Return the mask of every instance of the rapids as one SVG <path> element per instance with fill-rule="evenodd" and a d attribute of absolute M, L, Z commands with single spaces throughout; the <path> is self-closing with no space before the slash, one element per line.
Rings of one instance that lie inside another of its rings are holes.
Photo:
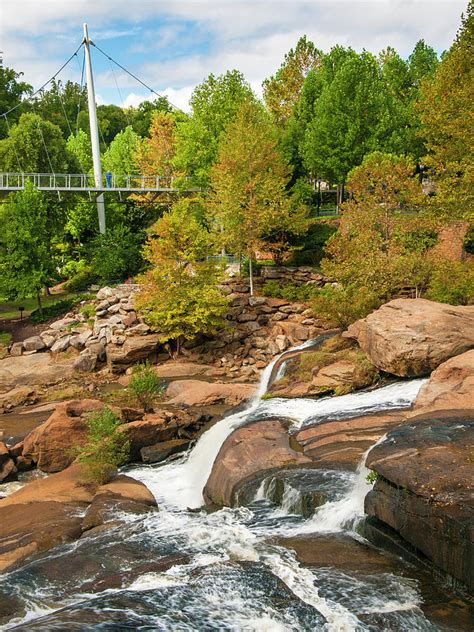
<path fill-rule="evenodd" d="M 363 515 L 363 499 L 369 488 L 363 459 L 356 473 L 323 471 L 319 474 L 328 499 L 308 520 L 294 511 L 299 502 L 298 493 L 289 483 L 278 508 L 269 500 L 271 483 L 264 480 L 249 506 L 209 512 L 197 509 L 203 505 L 202 491 L 220 447 L 234 429 L 253 420 L 275 416 L 288 418 L 297 428 L 330 416 L 335 418 L 410 406 L 424 380 L 401 381 L 373 391 L 319 400 L 262 400 L 274 365 L 270 365 L 263 373 L 258 394 L 246 410 L 227 416 L 204 433 L 188 453 L 166 463 L 153 466 L 139 465 L 127 468 L 125 472 L 146 484 L 158 500 L 159 511 L 143 516 L 118 515 L 122 522 L 115 528 L 48 551 L 16 570 L 0 576 L 0 611 L 12 612 L 4 630 L 195 630 L 264 631 L 269 632 L 319 630 L 338 632 L 353 631 L 402 630 L 419 631 L 455 629 L 439 625 L 425 615 L 422 607 L 424 588 L 428 581 L 430 594 L 436 591 L 422 572 L 406 563 L 374 548 L 355 531 Z M 313 561 L 303 567 L 298 560 L 298 550 L 304 545 Z"/>

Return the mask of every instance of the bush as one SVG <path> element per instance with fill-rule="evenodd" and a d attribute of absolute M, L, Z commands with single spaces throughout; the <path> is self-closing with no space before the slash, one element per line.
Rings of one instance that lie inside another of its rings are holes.
<path fill-rule="evenodd" d="M 90 295 L 85 294 L 79 295 L 73 298 L 65 299 L 58 301 L 42 308 L 42 313 L 37 309 L 30 313 L 29 319 L 32 323 L 37 324 L 42 323 L 62 315 L 68 312 L 76 305 L 82 301 L 90 299 Z"/>
<path fill-rule="evenodd" d="M 108 229 L 105 235 L 99 235 L 92 241 L 90 249 L 92 270 L 100 282 L 120 281 L 134 275 L 142 269 L 143 263 L 141 252 L 143 241 L 143 233 L 133 234 L 127 226 L 117 225 Z"/>
<path fill-rule="evenodd" d="M 93 482 L 103 484 L 108 481 L 115 472 L 117 467 L 122 464 L 128 459 L 130 447 L 129 440 L 125 434 L 119 431 L 120 420 L 107 406 L 100 411 L 90 413 L 87 418 L 88 433 L 84 444 L 75 448 L 74 452 L 77 462 L 85 465 L 88 478 Z"/>
<path fill-rule="evenodd" d="M 463 242 L 463 249 L 466 253 L 473 254 L 474 254 L 474 225 L 471 225 L 467 232 L 466 233 Z"/>
<path fill-rule="evenodd" d="M 453 305 L 464 305 L 471 304 L 474 300 L 474 268 L 471 264 L 447 260 L 437 265 L 430 278 L 428 289 L 426 293 L 426 297 L 432 300 Z"/>
<path fill-rule="evenodd" d="M 282 298 L 289 301 L 307 301 L 317 296 L 319 292 L 318 288 L 306 285 L 298 286 L 291 284 L 281 286 L 278 282 L 279 281 L 271 280 L 265 283 L 262 288 L 262 293 L 266 296 L 278 298 Z"/>
<path fill-rule="evenodd" d="M 88 289 L 92 285 L 97 282 L 98 278 L 90 266 L 86 266 L 66 282 L 63 287 L 69 291 L 83 291 Z"/>
<path fill-rule="evenodd" d="M 131 380 L 129 384 L 128 389 L 136 398 L 145 411 L 151 408 L 154 401 L 164 391 L 164 386 L 162 382 L 156 375 L 152 367 L 147 362 L 144 364 L 139 364 L 134 366 Z"/>
<path fill-rule="evenodd" d="M 90 303 L 86 303 L 85 305 L 81 306 L 80 310 L 79 310 L 81 314 L 85 316 L 88 319 L 95 317 L 96 309 L 95 305 L 94 305 Z"/>
<path fill-rule="evenodd" d="M 301 241 L 301 248 L 293 252 L 289 264 L 295 266 L 309 265 L 312 266 L 319 265 L 324 255 L 325 246 L 330 237 L 337 231 L 337 227 L 332 223 L 328 223 L 320 221 L 311 224 L 307 234 Z"/>
<path fill-rule="evenodd" d="M 364 288 L 360 288 L 353 286 L 342 287 L 340 286 L 328 286 L 319 290 L 316 298 L 312 301 L 311 306 L 313 310 L 328 326 L 345 328 L 358 319 L 363 318 L 376 309 L 382 304 L 381 299 L 375 294 Z"/>

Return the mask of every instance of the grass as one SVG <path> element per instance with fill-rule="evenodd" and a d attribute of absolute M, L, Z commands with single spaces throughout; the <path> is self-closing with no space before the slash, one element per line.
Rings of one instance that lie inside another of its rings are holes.
<path fill-rule="evenodd" d="M 24 307 L 23 317 L 27 317 L 38 308 L 37 298 L 34 297 L 24 299 L 15 301 L 0 301 L 0 321 L 3 319 L 19 318 L 20 316 L 19 305 Z M 79 293 L 60 293 L 42 297 L 42 303 L 43 307 L 47 307 L 62 300 L 73 299 L 79 296 Z"/>

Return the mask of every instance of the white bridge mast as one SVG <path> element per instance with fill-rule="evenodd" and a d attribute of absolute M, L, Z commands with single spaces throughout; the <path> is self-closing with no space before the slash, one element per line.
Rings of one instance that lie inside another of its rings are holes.
<path fill-rule="evenodd" d="M 85 61 L 87 88 L 89 117 L 91 143 L 95 184 L 97 188 L 102 188 L 102 173 L 100 153 L 99 137 L 96 108 L 95 94 L 90 51 L 90 41 L 88 31 L 88 25 L 84 23 L 84 37 Z M 105 234 L 106 227 L 104 195 L 100 193 L 96 198 L 100 233 Z"/>

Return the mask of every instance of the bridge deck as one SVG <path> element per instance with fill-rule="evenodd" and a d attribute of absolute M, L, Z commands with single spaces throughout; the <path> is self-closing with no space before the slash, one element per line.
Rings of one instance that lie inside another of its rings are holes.
<path fill-rule="evenodd" d="M 57 192 L 85 192 L 99 194 L 111 192 L 126 193 L 148 193 L 199 192 L 199 188 L 185 186 L 187 177 L 132 175 L 113 175 L 108 178 L 104 175 L 101 182 L 97 182 L 91 174 L 61 174 L 27 173 L 0 173 L 0 191 L 11 192 L 23 190 L 28 181 L 40 191 Z"/>

